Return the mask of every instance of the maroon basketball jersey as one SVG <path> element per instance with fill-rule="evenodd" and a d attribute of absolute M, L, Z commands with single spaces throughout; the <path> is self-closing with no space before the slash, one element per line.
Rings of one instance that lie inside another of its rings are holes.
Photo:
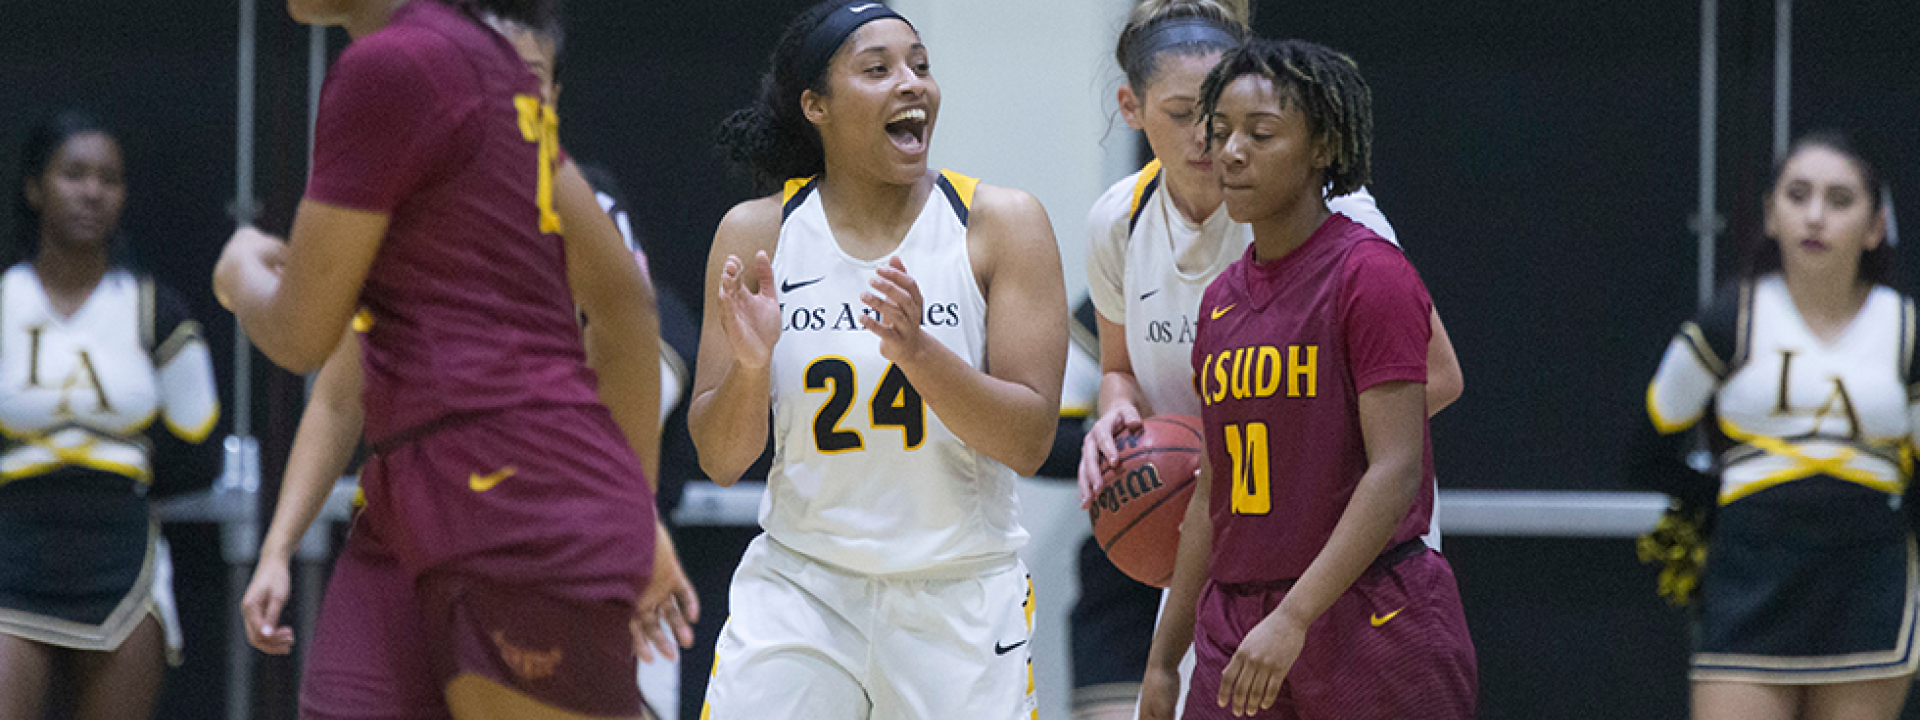
<path fill-rule="evenodd" d="M 1390 380 L 1425 383 L 1431 302 L 1423 285 L 1398 248 L 1336 212 L 1298 249 L 1273 262 L 1257 263 L 1252 246 L 1204 291 L 1192 358 L 1212 475 L 1210 514 L 1214 529 L 1209 578 L 1227 583 L 1285 580 L 1299 577 L 1325 545 L 1368 465 L 1358 414 L 1358 394 Z M 1392 544 L 1417 537 L 1427 530 L 1433 504 L 1431 446 L 1428 442 L 1420 494 L 1395 531 Z"/>
<path fill-rule="evenodd" d="M 637 460 L 597 395 L 575 316 L 557 218 L 551 215 L 551 180 L 558 153 L 552 109 L 541 106 L 537 82 L 504 37 L 464 11 L 434 0 L 415 0 L 396 10 L 388 26 L 353 41 L 334 64 L 323 88 L 307 199 L 338 206 L 388 213 L 391 220 L 360 296 L 371 322 L 363 331 L 365 433 L 376 448 L 404 437 L 423 462 L 381 467 L 362 479 L 386 504 L 375 511 L 403 518 L 390 536 L 403 562 L 415 571 L 456 558 L 519 553 L 519 564 L 487 568 L 484 575 L 546 577 L 647 572 L 653 534 L 651 498 Z M 588 553 L 585 567 L 540 567 L 542 558 L 580 561 L 586 547 L 620 548 L 618 561 Z M 511 467 L 512 485 L 542 487 L 541 492 L 493 491 L 488 483 Z M 438 430 L 447 419 L 490 418 L 469 431 Z M 448 447 L 459 443 L 485 443 L 492 447 Z"/>

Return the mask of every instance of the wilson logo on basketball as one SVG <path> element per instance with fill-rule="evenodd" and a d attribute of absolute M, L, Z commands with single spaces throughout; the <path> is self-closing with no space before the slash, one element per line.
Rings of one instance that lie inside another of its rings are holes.
<path fill-rule="evenodd" d="M 1167 415 L 1145 418 L 1139 432 L 1124 433 L 1114 438 L 1117 452 L 1112 466 L 1103 473 L 1104 485 L 1088 507 L 1094 538 L 1116 567 L 1140 582 L 1164 587 L 1171 575 L 1178 543 L 1179 526 L 1187 508 L 1205 448 L 1199 417 Z"/>
<path fill-rule="evenodd" d="M 1156 466 L 1148 464 L 1129 470 L 1116 482 L 1108 485 L 1102 489 L 1091 509 L 1092 519 L 1097 522 L 1102 512 L 1117 512 L 1126 504 L 1162 487 L 1163 483 Z"/>
<path fill-rule="evenodd" d="M 491 639 L 500 652 L 501 658 L 514 675 L 524 681 L 538 680 L 552 676 L 563 659 L 562 650 L 535 651 L 517 647 L 507 641 L 503 631 L 494 631 L 491 635 Z"/>

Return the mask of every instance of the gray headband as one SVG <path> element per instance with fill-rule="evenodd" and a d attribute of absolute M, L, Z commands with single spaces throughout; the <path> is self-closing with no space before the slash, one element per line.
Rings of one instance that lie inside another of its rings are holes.
<path fill-rule="evenodd" d="M 1219 25 L 1217 21 L 1197 16 L 1187 16 L 1169 20 L 1153 25 L 1133 44 L 1129 57 L 1129 66 L 1135 68 L 1143 67 L 1145 62 L 1160 52 L 1182 46 L 1199 44 L 1227 48 L 1239 44 L 1240 37 Z"/>

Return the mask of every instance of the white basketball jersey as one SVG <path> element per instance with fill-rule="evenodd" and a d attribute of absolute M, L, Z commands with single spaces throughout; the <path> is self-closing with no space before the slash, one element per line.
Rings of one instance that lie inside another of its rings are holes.
<path fill-rule="evenodd" d="M 1159 160 L 1153 160 L 1139 172 L 1113 185 L 1095 205 L 1089 222 L 1096 236 L 1093 253 L 1123 253 L 1122 318 L 1107 318 L 1125 324 L 1127 347 L 1133 372 L 1156 414 L 1200 415 L 1200 402 L 1192 387 L 1191 351 L 1197 314 L 1204 289 L 1244 252 L 1253 240 L 1251 227 L 1231 220 L 1223 205 L 1202 223 L 1191 223 L 1175 206 L 1161 184 Z M 1364 189 L 1328 201 L 1329 208 L 1365 225 L 1390 241 L 1398 242 L 1370 194 Z M 1113 298 L 1103 299 L 1101 290 L 1093 290 L 1097 306 L 1108 307 Z"/>
<path fill-rule="evenodd" d="M 108 272 L 81 306 L 70 317 L 56 314 L 31 266 L 20 263 L 0 275 L 0 429 L 6 437 L 0 445 L 0 482 L 43 473 L 65 466 L 83 466 L 145 481 L 150 479 L 147 441 L 139 435 L 158 416 L 178 436 L 197 442 L 211 430 L 218 413 L 208 352 L 193 321 L 176 319 L 164 339 L 155 340 L 153 286 L 120 269 Z"/>
<path fill-rule="evenodd" d="M 922 330 L 976 368 L 984 368 L 986 357 L 986 303 L 972 269 L 967 246 L 967 216 L 977 180 L 944 171 L 920 213 L 892 255 L 866 262 L 847 255 L 833 238 L 813 179 L 790 180 L 784 194 L 783 221 L 772 263 L 783 324 L 769 368 L 775 453 L 760 514 L 761 524 L 774 540 L 807 556 L 865 574 L 925 572 L 978 561 L 1004 561 L 1026 542 L 1027 534 L 1019 523 L 1012 470 L 968 447 L 944 425 L 902 373 L 880 354 L 880 339 L 857 321 L 868 309 L 860 299 L 881 265 L 898 256 L 923 296 Z"/>

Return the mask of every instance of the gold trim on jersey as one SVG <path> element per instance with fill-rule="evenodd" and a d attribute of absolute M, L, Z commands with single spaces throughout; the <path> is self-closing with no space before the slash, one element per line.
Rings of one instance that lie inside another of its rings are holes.
<path fill-rule="evenodd" d="M 1139 173 L 1132 192 L 1128 214 L 1128 225 L 1129 235 L 1135 229 L 1143 212 L 1145 203 L 1159 184 L 1162 163 L 1156 158 L 1147 163 Z"/>
<path fill-rule="evenodd" d="M 960 201 L 966 209 L 971 209 L 977 188 L 980 181 L 976 178 L 953 171 L 942 169 L 941 174 L 942 178 L 946 179 L 956 192 Z"/>
<path fill-rule="evenodd" d="M 793 198 L 814 181 L 815 177 L 809 176 L 810 177 L 791 178 L 785 182 L 782 191 L 782 204 L 784 205 L 793 200 Z"/>
<path fill-rule="evenodd" d="M 963 227 L 968 225 L 973 197 L 977 188 L 979 180 L 948 170 L 942 170 L 935 187 L 946 197 L 951 208 Z"/>
<path fill-rule="evenodd" d="M 805 200 L 811 193 L 818 176 L 789 179 L 783 186 L 781 198 L 782 218 L 783 223 Z"/>
<path fill-rule="evenodd" d="M 11 461 L 23 463 L 15 467 L 0 471 L 0 486 L 19 479 L 41 475 L 66 467 L 88 468 L 119 475 L 143 483 L 152 482 L 151 470 L 147 465 L 151 449 L 146 439 L 136 434 L 114 435 L 74 422 L 68 422 L 40 433 L 22 434 L 7 432 L 8 441 L 0 452 L 0 463 Z M 81 440 L 64 445 L 53 444 L 55 436 L 70 430 L 84 434 Z M 150 414 L 133 432 L 137 432 L 153 420 Z M 117 460 L 110 454 L 123 456 Z"/>
<path fill-rule="evenodd" d="M 164 426 L 177 437 L 188 442 L 197 444 L 205 440 L 210 434 L 214 428 L 220 415 L 220 404 L 215 400 L 206 416 L 197 426 L 187 427 L 175 423 L 171 413 L 165 413 L 161 416 Z"/>
<path fill-rule="evenodd" d="M 1679 419 L 1669 419 L 1663 416 L 1658 408 L 1657 395 L 1658 382 L 1649 383 L 1646 393 L 1646 405 L 1649 416 L 1657 431 L 1664 435 L 1669 435 L 1683 431 L 1693 426 L 1700 419 L 1701 413 L 1697 412 L 1690 417 Z"/>
<path fill-rule="evenodd" d="M 1718 426 L 1727 437 L 1745 444 L 1723 455 L 1729 468 L 1765 457 L 1772 457 L 1789 461 L 1788 466 L 1721 491 L 1719 503 L 1725 505 L 1787 482 L 1823 475 L 1889 494 L 1899 494 L 1905 491 L 1907 473 L 1897 469 L 1901 462 L 1896 458 L 1888 458 L 1869 446 L 1864 448 L 1852 442 L 1818 437 L 1790 440 L 1747 432 L 1729 419 L 1720 417 Z M 1832 457 L 1814 458 L 1802 451 L 1799 445 L 1807 439 L 1844 444 Z M 1855 461 L 1862 458 L 1864 449 L 1864 456 L 1894 465 L 1901 476 L 1891 478 L 1856 465 Z"/>
<path fill-rule="evenodd" d="M 1912 675 L 1920 666 L 1920 654 L 1913 649 L 1916 619 L 1920 611 L 1920 553 L 1910 535 L 1907 541 L 1907 582 L 1900 629 L 1893 649 L 1828 656 L 1768 656 L 1722 653 L 1697 653 L 1693 655 L 1690 679 L 1697 681 L 1730 681 L 1763 684 L 1798 684 L 1848 682 Z M 1872 668 L 1844 669 L 1861 665 L 1880 665 Z M 1704 665 L 1737 667 L 1700 667 Z"/>
<path fill-rule="evenodd" d="M 1034 587 L 1032 578 L 1029 573 L 1026 577 L 1027 592 L 1022 604 L 1025 616 L 1027 635 L 1031 639 L 1033 631 L 1033 621 L 1035 610 L 1035 604 Z M 1026 687 L 1026 702 L 1030 704 L 1034 703 L 1036 692 L 1036 686 L 1033 665 L 1032 654 L 1029 649 L 1026 665 L 1027 682 Z M 1034 705 L 1029 715 L 1029 720 L 1038 720 L 1039 716 L 1037 705 Z"/>

